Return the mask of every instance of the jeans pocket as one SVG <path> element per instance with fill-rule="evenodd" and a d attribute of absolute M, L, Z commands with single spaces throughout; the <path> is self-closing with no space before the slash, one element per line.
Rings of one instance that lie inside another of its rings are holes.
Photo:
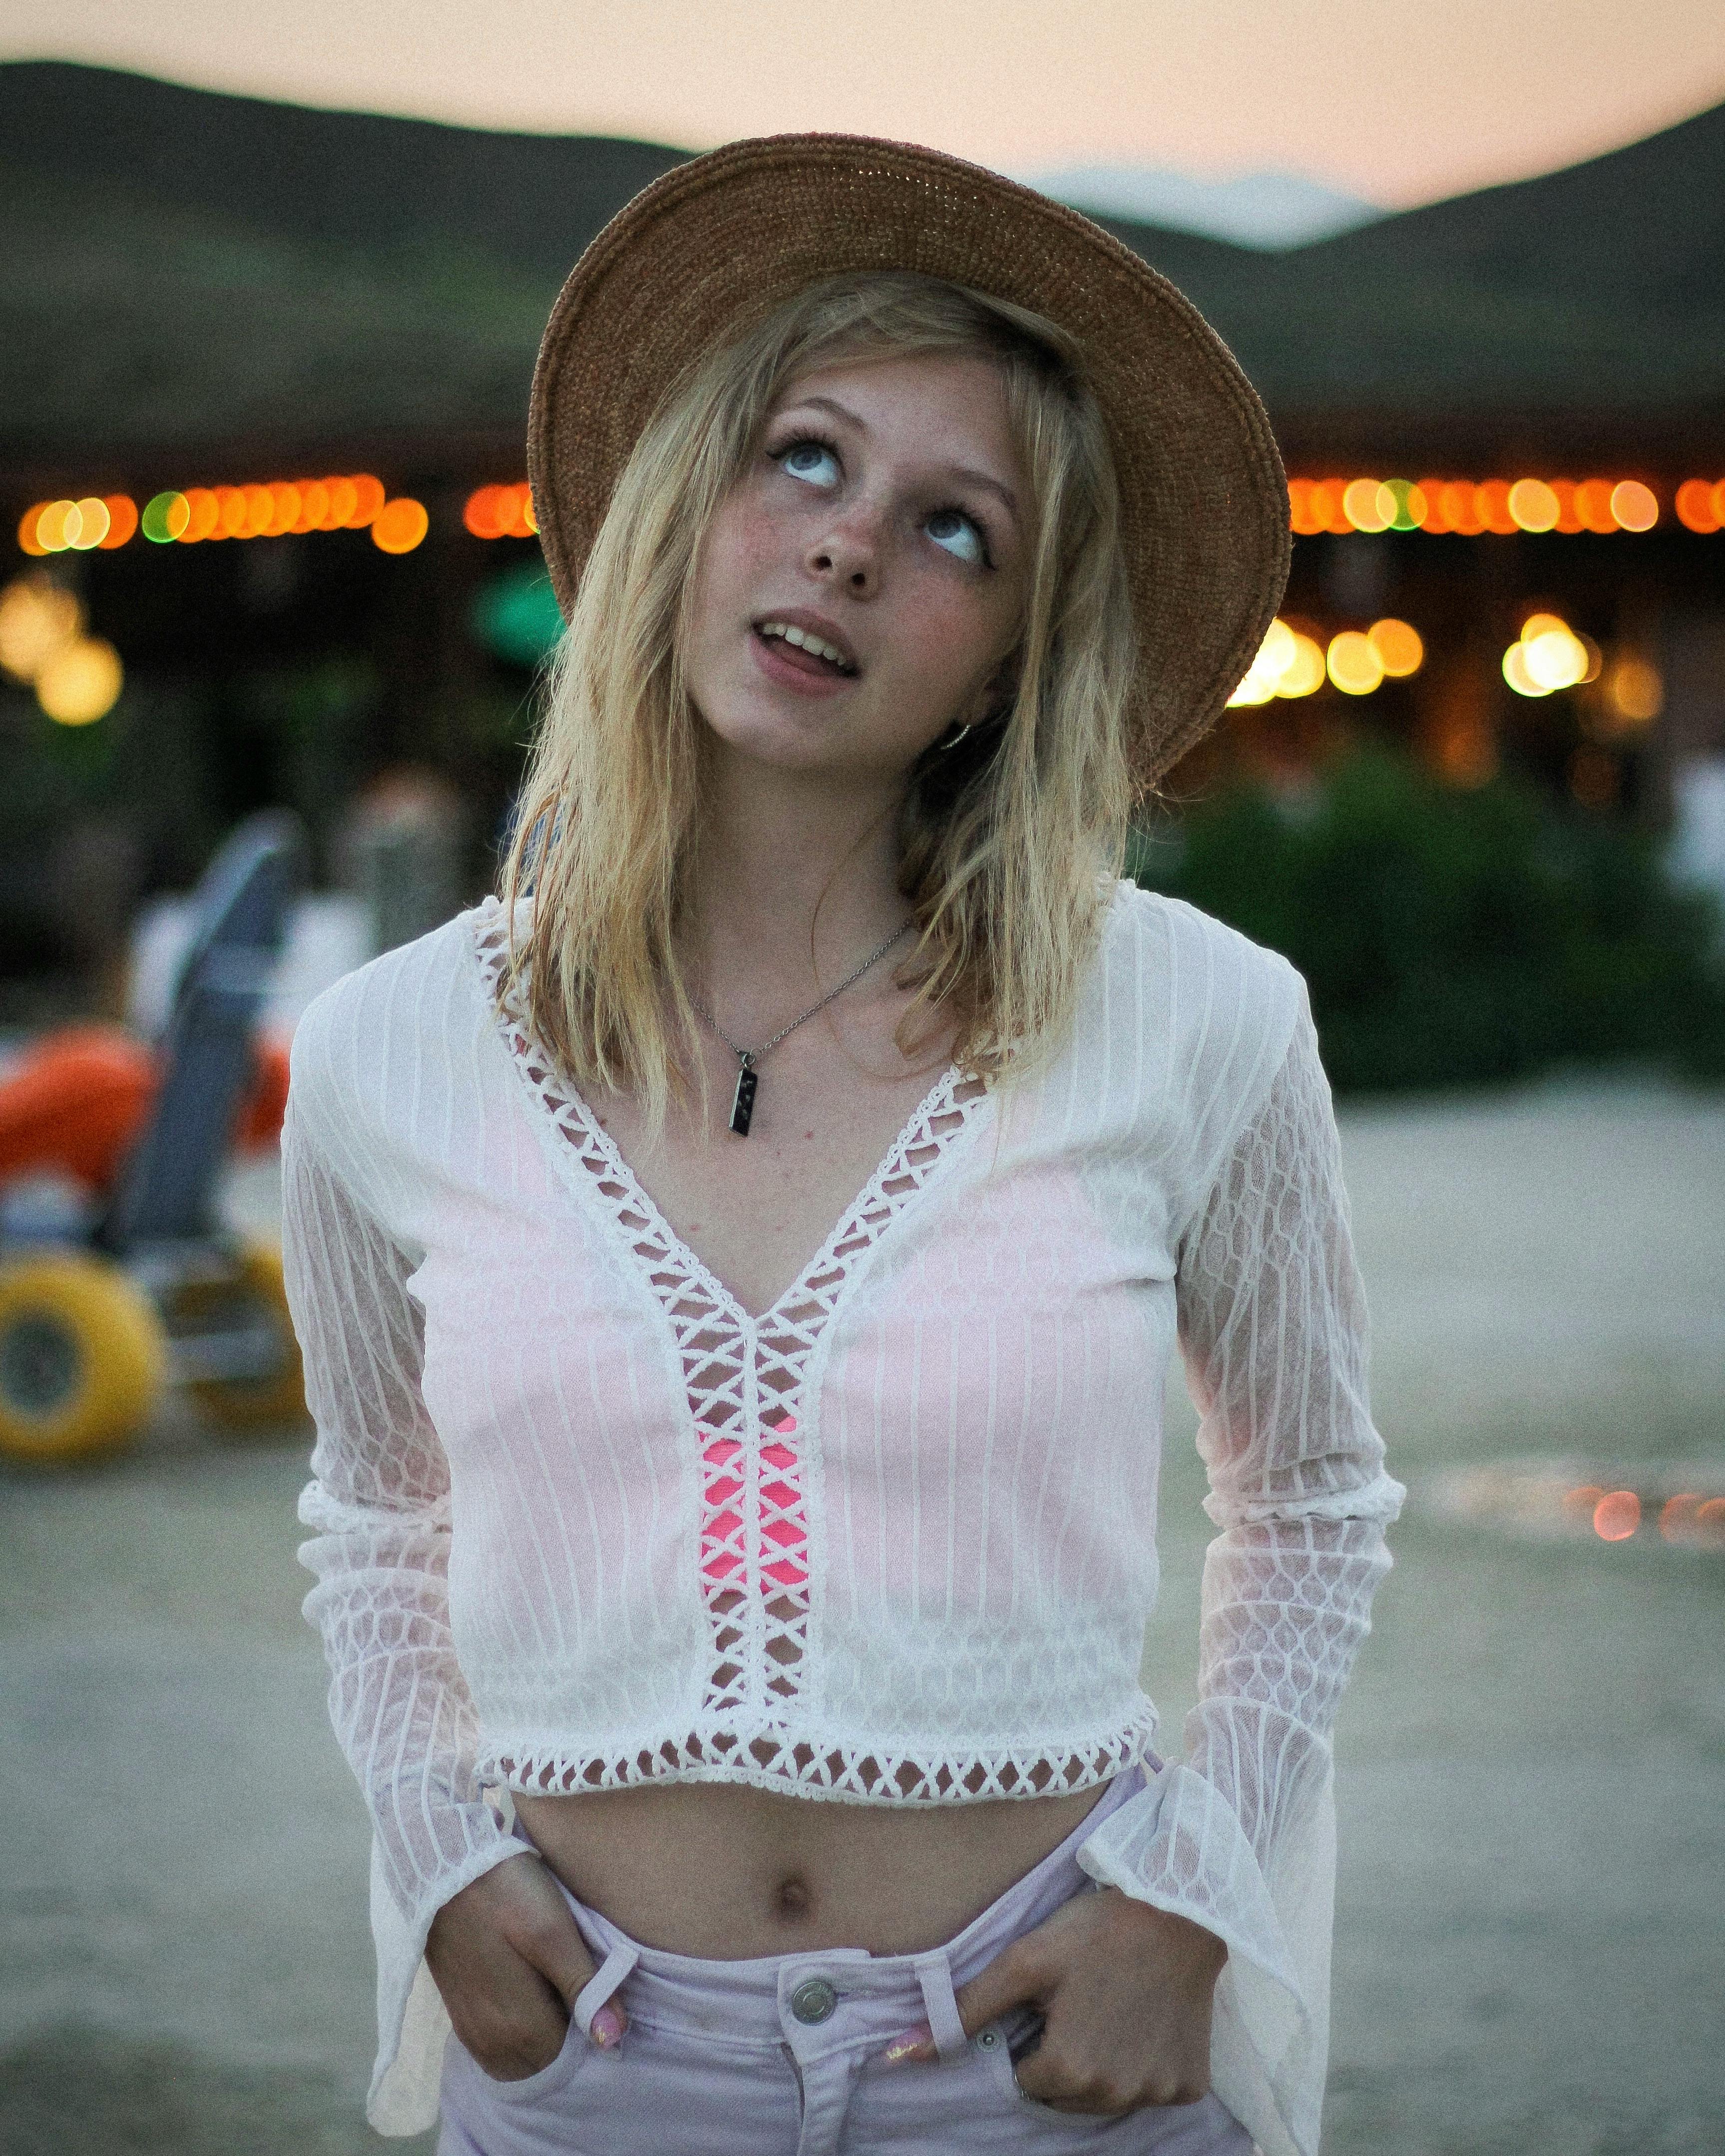
<path fill-rule="evenodd" d="M 536 2102 L 558 2093 L 572 2079 L 592 2045 L 572 2016 L 558 2052 L 547 2066 L 526 2077 L 504 2080 L 490 2075 L 466 2052 L 478 2085 L 488 2098 L 510 2104 Z"/>

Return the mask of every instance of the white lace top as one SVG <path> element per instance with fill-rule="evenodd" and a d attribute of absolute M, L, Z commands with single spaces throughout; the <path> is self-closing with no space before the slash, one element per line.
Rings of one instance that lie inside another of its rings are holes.
<path fill-rule="evenodd" d="M 1199 1702 L 1177 1762 L 1093 1834 L 1080 1860 L 1096 1877 L 1209 1927 L 1230 1946 L 1215 2018 L 1214 2085 L 1269 2156 L 1315 2148 L 1326 2051 L 1332 1838 L 1329 1732 L 1399 1505 L 1366 1404 L 1364 1330 L 1329 1102 L 1301 982 L 1287 964 L 1185 906 L 1121 886 L 1068 1042 L 1021 1081 L 988 1089 L 942 1076 L 798 1281 L 752 1319 L 670 1229 L 603 1132 L 495 998 L 506 920 L 495 901 L 345 978 L 311 1007 L 297 1032 L 285 1146 L 287 1277 L 319 1437 L 301 1511 L 338 1733 L 372 1806 L 381 2047 L 369 2115 L 387 2133 L 430 2123 L 445 2021 L 420 1954 L 435 1909 L 513 1850 L 487 1789 L 572 1792 L 670 1779 L 732 1782 L 846 1804 L 948 1804 L 1097 1785 L 1146 1755 L 1157 1720 L 1139 1682 L 1145 1621 L 1157 1594 L 1157 1490 L 1163 1373 L 1178 1341 L 1197 1403 L 1217 1527 L 1204 1576 Z"/>

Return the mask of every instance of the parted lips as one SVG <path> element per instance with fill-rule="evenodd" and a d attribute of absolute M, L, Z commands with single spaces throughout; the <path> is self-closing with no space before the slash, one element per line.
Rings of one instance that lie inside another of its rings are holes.
<path fill-rule="evenodd" d="M 1230 352 L 1188 300 L 1127 248 L 1084 216 L 979 167 L 929 150 L 861 137 L 803 134 L 737 142 L 675 168 L 636 196 L 593 241 L 563 285 L 537 356 L 530 412 L 528 464 L 542 548 L 565 616 L 619 475 L 642 430 L 686 369 L 725 337 L 818 281 L 850 271 L 917 270 L 1036 311 L 1073 336 L 1113 440 L 1139 645 L 1137 775 L 1150 784 L 1207 730 L 1245 673 L 1281 602 L 1288 569 L 1290 531 L 1286 487 L 1266 410 Z"/>

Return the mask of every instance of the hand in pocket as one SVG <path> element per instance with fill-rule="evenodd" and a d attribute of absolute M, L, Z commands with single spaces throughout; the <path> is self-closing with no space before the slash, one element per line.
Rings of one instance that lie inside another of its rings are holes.
<path fill-rule="evenodd" d="M 594 1974 L 594 1964 L 561 1892 L 541 1859 L 527 1851 L 493 1868 L 454 1896 L 436 1914 L 428 1936 L 425 1957 L 460 2042 L 490 2078 L 505 2082 L 526 2079 L 548 2067 L 563 2047 L 576 1998 Z M 593 2015 L 591 2041 L 608 2050 L 620 2041 L 627 2024 L 621 2002 L 614 1999 Z"/>

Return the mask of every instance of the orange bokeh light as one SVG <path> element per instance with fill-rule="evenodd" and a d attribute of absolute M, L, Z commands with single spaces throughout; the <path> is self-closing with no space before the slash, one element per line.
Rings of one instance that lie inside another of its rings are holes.
<path fill-rule="evenodd" d="M 347 521 L 355 528 L 370 526 L 385 506 L 386 494 L 382 482 L 374 476 L 367 474 L 352 475 L 352 482 L 355 495 L 355 506 Z"/>
<path fill-rule="evenodd" d="M 1501 480 L 1483 481 L 1476 490 L 1476 512 L 1484 530 L 1502 536 L 1512 536 L 1519 529 L 1510 507 L 1511 490 L 1507 482 Z"/>
<path fill-rule="evenodd" d="M 381 550 L 392 554 L 405 553 L 416 548 L 423 541 L 429 527 L 429 516 L 423 504 L 410 497 L 401 497 L 387 501 L 370 520 L 372 541 Z"/>
<path fill-rule="evenodd" d="M 221 522 L 221 503 L 215 491 L 208 489 L 191 489 L 185 495 L 188 511 L 188 520 L 182 538 L 183 543 L 193 543 L 218 536 Z"/>
<path fill-rule="evenodd" d="M 1611 509 L 1612 485 L 1608 480 L 1589 479 L 1578 485 L 1575 494 L 1575 512 L 1584 530 L 1601 535 L 1615 531 L 1618 526 Z"/>
<path fill-rule="evenodd" d="M 99 543 L 103 551 L 111 551 L 126 544 L 136 533 L 138 523 L 138 512 L 136 503 L 127 495 L 116 495 L 102 497 L 110 519 L 107 532 Z"/>
<path fill-rule="evenodd" d="M 37 535 L 37 526 L 43 512 L 49 505 L 46 502 L 38 502 L 30 506 L 21 519 L 18 529 L 18 544 L 25 554 L 36 557 L 45 557 L 49 550 L 44 547 Z"/>
<path fill-rule="evenodd" d="M 1575 503 L 1576 490 L 1574 481 L 1558 478 L 1548 483 L 1558 506 L 1558 515 L 1554 528 L 1560 534 L 1574 536 L 1584 529 L 1577 514 Z"/>
<path fill-rule="evenodd" d="M 1613 1543 L 1632 1537 L 1641 1522 L 1641 1502 L 1634 1491 L 1620 1490 L 1607 1493 L 1599 1500 L 1592 1513 L 1594 1532 L 1602 1539 Z"/>
<path fill-rule="evenodd" d="M 1684 481 L 1676 490 L 1674 506 L 1678 519 L 1689 531 L 1703 535 L 1716 532 L 1720 527 L 1721 519 L 1715 504 L 1716 488 L 1712 483 L 1697 478 Z"/>

